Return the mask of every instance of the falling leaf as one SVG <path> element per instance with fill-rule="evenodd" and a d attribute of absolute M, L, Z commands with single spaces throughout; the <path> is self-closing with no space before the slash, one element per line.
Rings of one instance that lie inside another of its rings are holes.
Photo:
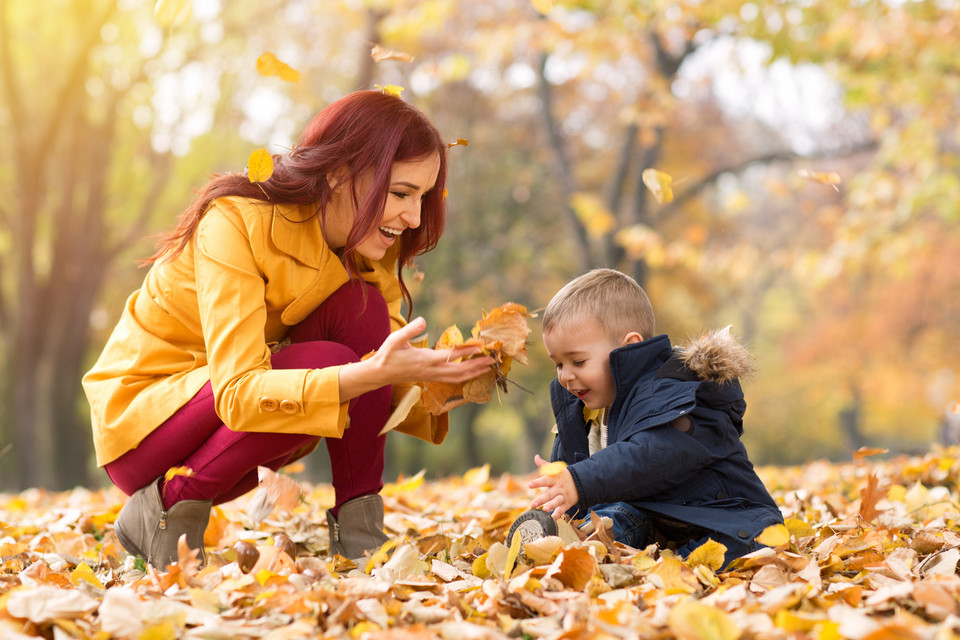
<path fill-rule="evenodd" d="M 185 466 L 180 466 L 176 467 L 172 467 L 165 472 L 163 481 L 168 482 L 177 476 L 190 477 L 195 475 L 194 471 L 190 468 Z"/>
<path fill-rule="evenodd" d="M 660 204 L 669 203 L 673 200 L 672 181 L 672 176 L 652 168 L 647 168 L 642 173 L 642 179 L 644 183 Z"/>
<path fill-rule="evenodd" d="M 164 27 L 179 26 L 185 23 L 189 18 L 192 12 L 193 4 L 193 0 L 156 0 L 154 8 L 154 15 L 158 23 Z"/>
<path fill-rule="evenodd" d="M 889 450 L 884 448 L 880 448 L 860 447 L 853 455 L 853 460 L 861 460 L 870 456 L 888 453 Z"/>
<path fill-rule="evenodd" d="M 616 228 L 616 219 L 600 198 L 595 194 L 583 192 L 578 192 L 571 195 L 570 200 L 570 205 L 577 217 L 592 237 L 599 237 Z"/>
<path fill-rule="evenodd" d="M 400 98 L 403 91 L 404 91 L 404 87 L 390 84 L 384 85 L 375 84 L 373 85 L 380 89 L 383 93 L 394 96 Z"/>
<path fill-rule="evenodd" d="M 378 44 L 371 48 L 370 55 L 375 62 L 380 62 L 386 60 L 396 60 L 404 62 L 413 62 L 415 58 L 411 55 L 403 52 L 399 52 L 387 49 Z"/>
<path fill-rule="evenodd" d="M 254 183 L 265 182 L 272 176 L 274 169 L 274 162 L 269 152 L 264 148 L 260 148 L 251 153 L 248 160 L 248 175 L 250 182 Z"/>
<path fill-rule="evenodd" d="M 835 172 L 817 172 L 804 169 L 798 170 L 798 175 L 802 178 L 816 183 L 831 185 L 836 191 L 840 191 L 837 186 L 841 181 L 839 174 Z"/>
<path fill-rule="evenodd" d="M 771 547 L 778 547 L 790 542 L 790 532 L 788 528 L 785 524 L 775 524 L 767 527 L 756 537 L 756 541 L 764 545 Z"/>
<path fill-rule="evenodd" d="M 300 82 L 301 78 L 301 73 L 286 63 L 280 60 L 271 52 L 265 52 L 258 57 L 257 62 L 257 70 L 259 74 L 265 77 L 278 76 L 281 80 L 292 83 Z"/>
<path fill-rule="evenodd" d="M 467 139 L 462 138 L 458 138 L 455 142 L 452 143 L 448 143 L 448 149 L 449 147 L 460 146 L 468 146 L 469 143 Z"/>

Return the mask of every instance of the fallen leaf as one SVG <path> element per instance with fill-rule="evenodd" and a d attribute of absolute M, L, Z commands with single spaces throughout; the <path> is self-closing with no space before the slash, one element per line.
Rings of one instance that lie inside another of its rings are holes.
<path fill-rule="evenodd" d="M 679 640 L 737 640 L 741 634 L 741 630 L 730 618 L 725 612 L 720 609 L 689 599 L 681 602 L 671 609 L 668 619 L 669 630 L 674 633 Z"/>
<path fill-rule="evenodd" d="M 785 524 L 776 524 L 766 527 L 756 539 L 758 543 L 771 547 L 777 547 L 789 543 L 791 534 L 788 528 Z"/>

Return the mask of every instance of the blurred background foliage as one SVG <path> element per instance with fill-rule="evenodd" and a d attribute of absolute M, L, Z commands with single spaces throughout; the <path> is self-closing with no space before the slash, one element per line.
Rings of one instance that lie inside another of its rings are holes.
<path fill-rule="evenodd" d="M 759 374 L 745 383 L 748 405 L 745 441 L 756 463 L 775 464 L 846 458 L 861 445 L 925 451 L 957 412 L 960 323 L 960 125 L 960 10 L 955 0 L 712 0 L 269 0 L 234 4 L 221 0 L 0 0 L 0 132 L 6 144 L 0 164 L 0 374 L 4 410 L 0 416 L 0 488 L 95 486 L 107 480 L 92 462 L 88 412 L 79 384 L 143 273 L 134 262 L 152 251 L 151 235 L 168 228 L 210 174 L 242 170 L 251 151 L 261 146 L 282 154 L 314 112 L 351 90 L 389 84 L 405 87 L 401 97 L 425 110 L 451 142 L 464 137 L 470 145 L 450 148 L 449 225 L 441 246 L 418 261 L 414 311 L 427 317 L 434 336 L 452 323 L 467 331 L 482 312 L 509 300 L 537 310 L 564 282 L 594 266 L 612 266 L 633 274 L 650 292 L 661 331 L 679 344 L 702 331 L 730 324 L 756 355 Z M 511 391 L 490 403 L 456 409 L 448 441 L 438 448 L 390 434 L 387 479 L 425 469 L 430 476 L 452 474 L 489 462 L 493 473 L 531 471 L 533 454 L 548 452 L 552 422 L 546 386 L 554 374 L 533 320 L 529 366 L 513 369 Z M 258 74 L 255 61 L 268 50 L 302 74 L 298 83 Z M 655 201 L 639 176 L 650 167 L 673 177 L 673 202 Z M 413 56 L 413 61 L 372 59 L 374 44 Z M 321 451 L 308 462 L 309 479 L 324 480 L 327 464 Z"/>

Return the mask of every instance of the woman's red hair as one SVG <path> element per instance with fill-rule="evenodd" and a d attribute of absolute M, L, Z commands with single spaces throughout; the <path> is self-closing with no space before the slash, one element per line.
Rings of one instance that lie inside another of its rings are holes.
<path fill-rule="evenodd" d="M 442 235 L 445 223 L 444 191 L 446 172 L 446 145 L 435 128 L 421 111 L 397 97 L 377 91 L 358 91 L 342 98 L 320 111 L 306 127 L 297 146 L 288 155 L 274 155 L 274 172 L 266 182 L 253 183 L 243 174 L 232 173 L 216 176 L 201 189 L 193 203 L 182 213 L 175 228 L 160 236 L 156 253 L 143 262 L 147 264 L 173 258 L 185 248 L 193 236 L 200 220 L 214 199 L 226 196 L 241 196 L 277 203 L 305 205 L 315 204 L 322 228 L 325 224 L 325 209 L 332 192 L 327 176 L 339 169 L 347 171 L 346 182 L 356 185 L 366 172 L 372 171 L 371 187 L 361 202 L 353 190 L 356 213 L 343 253 L 343 260 L 352 277 L 358 277 L 354 257 L 358 243 L 378 228 L 386 202 L 393 163 L 423 159 L 437 152 L 441 161 L 435 187 L 422 198 L 420 227 L 404 230 L 398 256 L 398 275 L 404 299 L 411 307 L 411 298 L 402 278 L 402 269 L 412 263 L 414 257 L 434 248 Z"/>

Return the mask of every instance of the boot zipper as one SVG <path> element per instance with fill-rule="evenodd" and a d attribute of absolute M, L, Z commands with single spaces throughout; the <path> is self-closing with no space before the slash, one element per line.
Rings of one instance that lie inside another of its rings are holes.
<path fill-rule="evenodd" d="M 162 509 L 160 516 L 159 525 L 159 529 L 164 530 L 166 529 L 166 523 L 168 512 Z"/>
<path fill-rule="evenodd" d="M 340 542 L 340 527 L 341 529 L 339 522 L 334 522 L 334 529 L 333 533 L 334 535 L 334 539 L 336 542 Z"/>

